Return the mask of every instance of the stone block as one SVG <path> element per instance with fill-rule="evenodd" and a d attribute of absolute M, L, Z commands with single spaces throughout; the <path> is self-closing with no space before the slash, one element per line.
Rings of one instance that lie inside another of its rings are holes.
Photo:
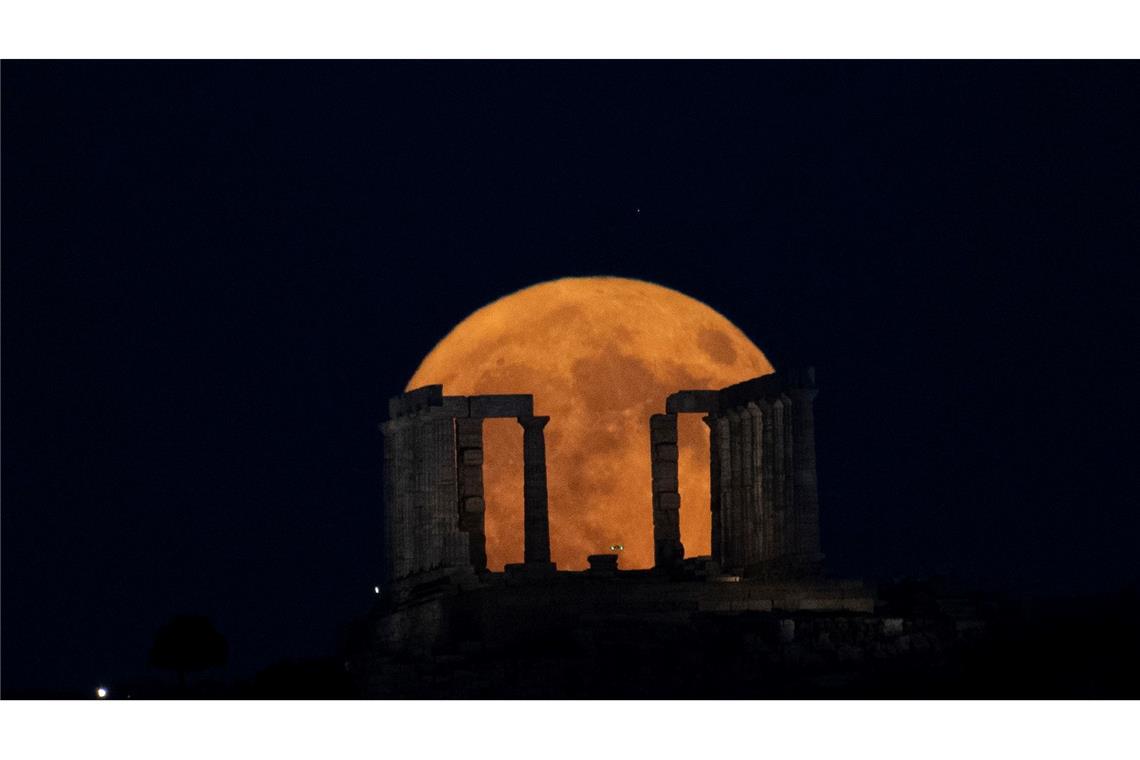
<path fill-rule="evenodd" d="M 718 408 L 718 399 L 719 391 L 713 390 L 684 390 L 671 394 L 666 400 L 666 410 L 668 414 L 689 413 L 715 413 Z"/>
<path fill-rule="evenodd" d="M 671 443 L 675 444 L 677 441 L 677 428 L 676 417 L 672 415 L 662 415 L 659 414 L 651 416 L 650 421 L 651 443 L 655 445 L 663 443 Z"/>
<path fill-rule="evenodd" d="M 457 446 L 461 448 L 481 448 L 483 445 L 483 437 L 482 432 L 483 424 L 483 420 L 479 418 L 470 419 L 466 418 L 459 418 L 455 420 L 455 429 Z"/>
<path fill-rule="evenodd" d="M 679 527 L 679 510 L 654 510 L 653 515 L 653 523 L 655 527 Z"/>
<path fill-rule="evenodd" d="M 676 511 L 680 509 L 681 500 L 679 493 L 655 493 L 653 496 L 653 507 L 655 511 L 660 510 Z"/>
<path fill-rule="evenodd" d="M 549 562 L 525 562 L 523 563 L 513 563 L 504 565 L 504 572 L 511 577 L 520 578 L 545 578 L 555 575 L 556 571 L 556 564 Z"/>
<path fill-rule="evenodd" d="M 460 468 L 459 475 L 460 482 L 467 486 L 478 485 L 481 489 L 483 482 L 483 470 L 481 465 L 471 465 L 465 464 Z"/>
<path fill-rule="evenodd" d="M 462 499 L 463 512 L 476 514 L 484 512 L 486 507 L 484 499 L 479 497 L 466 497 Z"/>
<path fill-rule="evenodd" d="M 672 477 L 658 478 L 654 478 L 652 483 L 654 493 L 677 493 L 678 489 L 678 478 L 674 476 Z"/>
<path fill-rule="evenodd" d="M 476 449 L 481 450 L 483 439 L 481 432 L 475 432 L 457 433 L 456 440 L 458 448 L 462 450 Z"/>
<path fill-rule="evenodd" d="M 658 536 L 655 536 L 654 547 L 655 545 L 655 565 L 668 565 L 679 562 L 683 559 L 684 551 L 683 546 L 679 540 L 679 535 L 675 538 Z"/>
<path fill-rule="evenodd" d="M 443 396 L 441 409 L 444 414 L 456 418 L 467 418 L 469 411 L 469 405 L 467 397 L 461 396 Z"/>
<path fill-rule="evenodd" d="M 484 462 L 483 450 L 480 448 L 470 448 L 462 451 L 461 456 L 461 463 L 464 465 L 482 465 Z"/>
<path fill-rule="evenodd" d="M 587 556 L 590 572 L 616 572 L 618 568 L 618 554 L 597 554 Z"/>
<path fill-rule="evenodd" d="M 678 467 L 676 462 L 660 461 L 654 461 L 652 464 L 652 477 L 655 483 L 656 481 L 670 479 L 676 480 L 678 472 Z"/>
<path fill-rule="evenodd" d="M 676 444 L 657 444 L 654 448 L 654 459 L 658 461 L 669 462 L 678 462 L 678 448 Z"/>
<path fill-rule="evenodd" d="M 495 395 L 473 396 L 469 397 L 469 415 L 473 418 L 502 417 L 533 417 L 533 396 L 529 394 L 511 394 L 509 395 Z"/>
<path fill-rule="evenodd" d="M 389 399 L 389 416 L 393 419 L 410 414 L 430 406 L 441 406 L 443 402 L 443 390 L 442 385 L 428 385 Z"/>

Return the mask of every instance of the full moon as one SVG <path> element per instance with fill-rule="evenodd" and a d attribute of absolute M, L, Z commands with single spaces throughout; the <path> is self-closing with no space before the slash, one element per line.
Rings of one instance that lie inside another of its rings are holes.
<path fill-rule="evenodd" d="M 619 552 L 621 568 L 649 568 L 653 562 L 649 415 L 664 412 L 666 396 L 680 389 L 716 389 L 774 371 L 764 354 L 729 320 L 705 304 L 680 292 L 644 281 L 612 277 L 582 277 L 540 283 L 501 298 L 466 317 L 425 357 L 406 389 L 442 383 L 446 395 L 533 393 L 535 414 L 551 416 L 546 431 L 551 558 L 562 569 L 585 569 L 587 554 Z M 506 563 L 523 561 L 522 428 L 512 419 L 484 422 L 484 467 L 488 568 L 499 571 Z M 710 553 L 708 431 L 699 414 L 683 414 L 679 420 L 679 480 L 681 496 L 681 533 L 686 557 Z"/>

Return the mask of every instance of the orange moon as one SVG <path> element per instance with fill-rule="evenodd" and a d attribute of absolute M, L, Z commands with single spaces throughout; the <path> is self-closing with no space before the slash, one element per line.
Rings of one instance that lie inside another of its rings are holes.
<path fill-rule="evenodd" d="M 551 416 L 545 431 L 552 559 L 563 569 L 585 569 L 587 554 L 608 553 L 612 544 L 621 544 L 620 566 L 631 570 L 653 565 L 651 486 L 648 421 L 651 414 L 663 412 L 667 395 L 678 390 L 718 388 L 774 371 L 766 357 L 739 328 L 709 306 L 677 291 L 644 281 L 613 277 L 581 277 L 542 282 L 499 299 L 466 317 L 428 354 L 407 385 L 408 390 L 431 384 L 442 384 L 447 395 L 533 393 L 535 414 Z M 484 422 L 484 466 L 488 567 L 498 571 L 507 563 L 523 561 L 522 428 L 512 419 Z M 683 414 L 679 421 L 679 470 L 682 542 L 687 557 L 710 553 L 708 432 L 699 414 Z"/>

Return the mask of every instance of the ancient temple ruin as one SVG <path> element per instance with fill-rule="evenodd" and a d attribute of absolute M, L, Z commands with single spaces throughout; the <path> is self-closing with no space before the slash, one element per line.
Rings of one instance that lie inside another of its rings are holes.
<path fill-rule="evenodd" d="M 544 428 L 550 417 L 534 416 L 532 395 L 444 396 L 442 386 L 432 384 L 389 400 L 389 421 L 381 425 L 385 436 L 385 496 L 387 520 L 389 579 L 398 581 L 431 571 L 469 568 L 477 572 L 486 571 L 483 476 L 483 420 L 489 418 L 515 418 L 523 428 L 524 490 L 524 566 L 530 571 L 555 570 L 550 558 Z"/>
<path fill-rule="evenodd" d="M 810 577 L 820 571 L 819 518 L 812 403 L 816 393 L 814 371 L 810 368 L 760 377 L 718 390 L 682 390 L 667 397 L 664 411 L 648 420 L 652 473 L 652 517 L 656 568 L 676 571 L 686 558 L 680 538 L 678 473 L 677 414 L 701 413 L 710 433 L 710 500 L 708 506 L 712 527 L 712 562 L 726 573 L 751 577 Z M 507 567 L 508 572 L 551 573 L 544 430 L 548 417 L 534 416 L 532 395 L 444 396 L 442 385 L 431 385 L 394 397 L 389 404 L 390 420 L 382 425 L 385 436 L 385 491 L 388 541 L 388 578 L 396 583 L 440 570 L 486 572 L 483 475 L 483 419 L 515 418 L 523 428 L 524 488 L 524 563 Z"/>
<path fill-rule="evenodd" d="M 447 396 L 438 384 L 393 397 L 384 425 L 388 578 L 347 666 L 365 694 L 383 696 L 582 694 L 613 694 L 613 663 L 635 663 L 645 689 L 670 688 L 668 673 L 684 678 L 729 677 L 736 670 L 709 671 L 707 664 L 721 654 L 720 642 L 745 630 L 750 654 L 759 642 L 780 657 L 797 656 L 799 642 L 830 642 L 829 636 L 846 636 L 851 650 L 896 631 L 898 622 L 875 618 L 875 595 L 858 580 L 822 576 L 813 421 L 814 371 L 808 369 L 763 376 L 721 389 L 679 391 L 662 400 L 664 411 L 646 421 L 652 473 L 645 495 L 651 494 L 654 568 L 619 569 L 616 554 L 591 555 L 585 571 L 558 571 L 550 559 L 544 428 L 549 418 L 535 415 L 532 395 Z M 492 573 L 486 568 L 483 420 L 513 417 L 523 428 L 524 488 L 524 561 Z M 708 514 L 712 530 L 711 556 L 686 557 L 679 530 L 677 415 L 701 413 L 710 435 L 710 495 L 707 502 L 685 506 Z M 528 663 L 525 678 L 519 670 L 521 660 Z M 672 667 L 690 657 L 688 668 Z"/>
<path fill-rule="evenodd" d="M 814 369 L 807 369 L 762 376 L 717 391 L 689 390 L 669 395 L 665 413 L 653 415 L 650 421 L 655 561 L 656 566 L 676 565 L 684 556 L 679 530 L 680 497 L 678 487 L 677 414 L 701 412 L 710 432 L 710 505 L 712 528 L 712 558 L 723 568 L 742 575 L 791 576 L 815 574 L 820 567 L 819 512 L 815 454 L 813 403 L 816 393 Z"/>

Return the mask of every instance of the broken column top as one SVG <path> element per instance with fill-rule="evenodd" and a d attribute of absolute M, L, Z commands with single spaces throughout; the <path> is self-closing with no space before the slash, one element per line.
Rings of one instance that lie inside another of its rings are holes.
<path fill-rule="evenodd" d="M 389 418 L 393 419 L 410 415 L 427 408 L 434 406 L 442 406 L 443 400 L 443 394 L 442 385 L 427 385 L 389 399 Z"/>

